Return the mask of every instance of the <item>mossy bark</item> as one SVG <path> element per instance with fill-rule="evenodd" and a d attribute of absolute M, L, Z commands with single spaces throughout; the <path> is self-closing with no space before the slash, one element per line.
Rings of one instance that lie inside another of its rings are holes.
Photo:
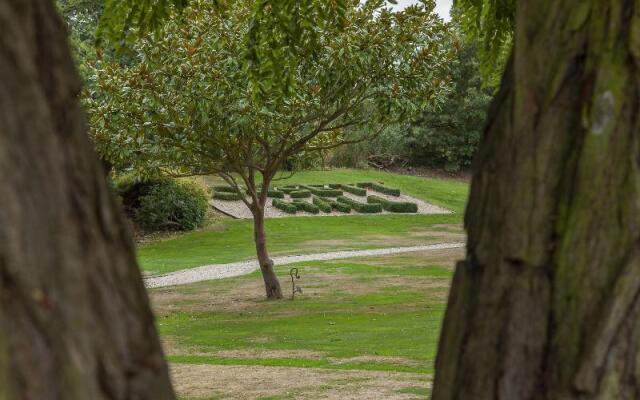
<path fill-rule="evenodd" d="M 469 236 L 466 260 L 457 264 L 440 343 L 433 394 L 434 400 L 591 399 L 640 399 L 640 0 L 518 0 L 514 52 L 493 105 L 474 169 L 469 204 L 465 219 Z"/>
<path fill-rule="evenodd" d="M 102 168 L 92 149 L 78 99 L 80 84 L 67 43 L 65 30 L 51 0 L 8 0 L 0 2 L 0 399 L 76 400 L 137 399 L 161 400 L 175 399 L 147 297 L 124 220 L 105 182 Z"/>

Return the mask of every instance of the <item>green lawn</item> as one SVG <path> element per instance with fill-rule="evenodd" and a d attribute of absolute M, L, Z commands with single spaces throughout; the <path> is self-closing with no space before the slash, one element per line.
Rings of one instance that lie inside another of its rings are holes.
<path fill-rule="evenodd" d="M 469 186 L 465 182 L 407 176 L 374 171 L 338 169 L 339 170 L 299 172 L 289 179 L 276 181 L 273 185 L 299 183 L 353 183 L 367 181 L 383 182 L 387 186 L 399 188 L 405 193 L 451 210 L 453 214 L 443 215 L 361 215 L 316 218 L 300 217 L 279 218 L 267 220 L 268 243 L 272 255 L 297 254 L 336 250 L 373 248 L 400 245 L 412 245 L 443 240 L 452 230 L 441 225 L 460 224 Z M 144 271 L 151 273 L 163 273 L 208 264 L 232 262 L 255 257 L 253 244 L 252 221 L 225 219 L 217 225 L 173 239 L 142 246 L 138 251 L 139 261 Z"/>
<path fill-rule="evenodd" d="M 400 375 L 410 373 L 411 379 L 394 393 L 414 394 L 419 398 L 428 392 L 427 384 L 433 371 L 433 363 L 454 260 L 462 255 L 462 249 L 437 252 L 413 253 L 373 258 L 301 263 L 297 265 L 302 276 L 300 283 L 304 288 L 304 294 L 298 296 L 295 301 L 285 300 L 276 302 L 263 300 L 263 288 L 258 274 L 171 288 L 151 290 L 151 294 L 160 330 L 170 362 L 181 364 L 310 368 L 332 371 L 345 370 L 360 374 L 384 371 Z M 290 290 L 289 266 L 276 268 L 285 290 Z M 322 385 L 312 390 L 325 390 Z"/>

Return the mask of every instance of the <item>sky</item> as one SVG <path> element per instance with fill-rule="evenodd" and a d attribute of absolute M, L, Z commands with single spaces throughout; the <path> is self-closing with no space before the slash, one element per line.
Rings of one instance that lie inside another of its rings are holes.
<path fill-rule="evenodd" d="M 453 0 L 436 0 L 437 5 L 435 11 L 446 21 L 450 20 L 449 12 L 452 5 Z M 412 4 L 418 3 L 418 0 L 397 0 L 397 5 L 394 6 L 395 9 L 402 9 Z"/>

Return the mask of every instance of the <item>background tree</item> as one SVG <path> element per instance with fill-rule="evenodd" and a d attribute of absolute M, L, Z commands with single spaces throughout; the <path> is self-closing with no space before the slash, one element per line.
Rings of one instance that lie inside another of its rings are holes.
<path fill-rule="evenodd" d="M 319 26 L 310 47 L 298 47 L 293 61 L 284 64 L 297 66 L 287 90 L 274 90 L 274 85 L 256 86 L 240 56 L 252 57 L 252 48 L 247 52 L 246 39 L 252 28 L 253 2 L 239 2 L 222 13 L 209 2 L 193 0 L 179 18 L 168 23 L 159 39 L 149 37 L 131 46 L 140 61 L 128 67 L 103 61 L 96 65 L 92 86 L 99 88 L 87 97 L 94 139 L 101 154 L 115 165 L 137 168 L 144 173 L 201 174 L 217 173 L 241 194 L 245 187 L 250 197 L 244 200 L 254 216 L 256 248 L 268 298 L 280 298 L 282 294 L 267 251 L 264 218 L 267 190 L 277 172 L 287 160 L 303 152 L 321 151 L 372 136 L 399 120 L 409 117 L 426 105 L 439 100 L 447 88 L 446 76 L 450 49 L 443 45 L 449 33 L 442 21 L 433 13 L 434 3 L 410 7 L 401 13 L 392 13 L 382 8 L 383 1 L 370 1 L 361 6 L 358 1 L 350 1 L 341 24 Z"/>
<path fill-rule="evenodd" d="M 640 329 L 640 114 L 640 74 L 640 4 L 636 1 L 554 0 L 520 1 L 516 2 L 514 50 L 490 113 L 474 170 L 466 222 L 468 233 L 467 257 L 456 268 L 437 358 L 433 399 L 640 399 L 638 368 Z"/>
<path fill-rule="evenodd" d="M 150 399 L 175 399 L 140 273 L 136 264 L 134 248 L 117 205 L 108 189 L 86 132 L 83 113 L 79 103 L 80 84 L 67 43 L 66 31 L 52 1 L 32 0 L 9 0 L 0 2 L 0 127 L 0 287 L 0 399 Z"/>
<path fill-rule="evenodd" d="M 429 107 L 404 132 L 404 144 L 412 165 L 426 165 L 436 167 L 443 167 L 450 171 L 455 171 L 469 167 L 478 147 L 484 122 L 493 91 L 484 84 L 481 75 L 476 41 L 465 40 L 459 44 L 460 49 L 457 55 L 457 61 L 452 67 L 452 90 L 447 96 L 443 103 Z"/>

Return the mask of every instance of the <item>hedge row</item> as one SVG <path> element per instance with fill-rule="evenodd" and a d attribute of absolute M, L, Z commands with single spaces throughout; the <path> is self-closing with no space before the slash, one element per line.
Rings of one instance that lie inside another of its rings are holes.
<path fill-rule="evenodd" d="M 311 192 L 308 190 L 297 190 L 295 191 L 291 191 L 289 194 L 292 199 L 297 198 L 307 198 L 311 196 Z"/>
<path fill-rule="evenodd" d="M 297 208 L 295 204 L 289 203 L 285 201 L 276 198 L 272 200 L 272 206 L 285 212 L 291 214 L 296 214 L 298 208 Z"/>
<path fill-rule="evenodd" d="M 302 210 L 313 214 L 318 214 L 320 209 L 317 205 L 309 203 L 305 201 L 301 200 L 295 200 L 291 203 L 294 204 L 298 210 Z"/>
<path fill-rule="evenodd" d="M 282 199 L 285 197 L 285 193 L 281 191 L 273 189 L 268 189 L 267 193 L 267 197 L 274 198 Z M 260 196 L 261 192 L 258 192 L 257 195 Z"/>
<path fill-rule="evenodd" d="M 382 193 L 389 195 L 396 196 L 400 196 L 400 190 L 386 187 L 375 183 L 371 183 L 371 188 L 376 191 Z"/>
<path fill-rule="evenodd" d="M 353 186 L 343 184 L 343 185 L 339 186 L 345 191 L 358 196 L 366 196 L 367 192 L 366 189 L 361 188 Z"/>
<path fill-rule="evenodd" d="M 337 198 L 338 202 L 349 204 L 353 209 L 360 213 L 378 213 L 382 212 L 382 205 L 379 203 L 361 203 L 344 196 L 340 196 Z"/>
<path fill-rule="evenodd" d="M 334 189 L 330 189 L 318 188 L 313 186 L 301 185 L 301 188 L 308 190 L 313 194 L 317 196 L 330 197 L 336 197 L 341 195 L 344 193 L 340 190 Z"/>
<path fill-rule="evenodd" d="M 287 186 L 279 187 L 276 189 L 287 194 L 291 194 L 290 193 L 298 190 L 298 188 L 297 186 L 293 186 L 289 185 Z"/>
<path fill-rule="evenodd" d="M 238 193 L 232 193 L 221 191 L 217 191 L 213 193 L 213 198 L 215 199 L 231 201 L 236 200 L 240 200 L 242 199 L 242 195 Z"/>
<path fill-rule="evenodd" d="M 313 199 L 313 204 L 315 204 L 322 211 L 326 213 L 330 213 L 332 211 L 332 207 L 330 203 L 320 198 L 321 197 L 314 196 Z"/>
<path fill-rule="evenodd" d="M 361 183 L 357 183 L 356 186 L 362 188 L 371 188 L 373 184 L 372 182 L 359 182 Z"/>
<path fill-rule="evenodd" d="M 367 197 L 367 203 L 373 204 L 377 203 L 382 205 L 383 209 L 390 212 L 399 213 L 415 213 L 418 211 L 418 207 L 416 203 L 406 202 L 393 202 L 375 195 L 371 195 Z"/>
<path fill-rule="evenodd" d="M 213 190 L 217 192 L 236 193 L 236 189 L 230 186 L 226 185 L 214 185 L 213 188 Z"/>
<path fill-rule="evenodd" d="M 351 211 L 351 205 L 346 203 L 340 202 L 327 198 L 322 198 L 320 199 L 330 204 L 331 208 L 338 211 L 345 213 L 350 213 Z"/>

